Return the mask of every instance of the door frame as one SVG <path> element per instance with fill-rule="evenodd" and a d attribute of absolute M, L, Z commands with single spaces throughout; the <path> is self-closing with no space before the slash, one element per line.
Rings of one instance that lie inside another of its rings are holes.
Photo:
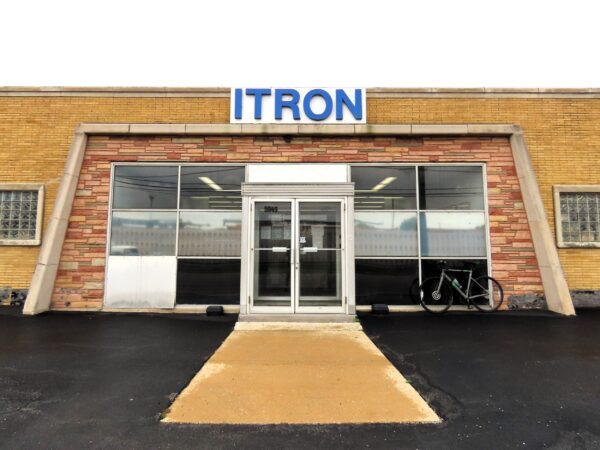
<path fill-rule="evenodd" d="M 241 251 L 246 255 L 247 265 L 248 269 L 246 275 L 248 290 L 248 312 L 252 314 L 294 314 L 294 291 L 296 271 L 293 268 L 295 259 L 294 258 L 295 247 L 294 244 L 296 223 L 295 216 L 295 203 L 293 198 L 287 197 L 282 197 L 278 198 L 257 196 L 249 198 L 250 206 L 250 213 L 248 219 L 248 245 Z M 289 203 L 291 212 L 290 259 L 290 301 L 289 306 L 255 306 L 254 303 L 254 258 L 255 218 L 256 208 L 255 206 L 257 202 L 282 202 Z"/>
<path fill-rule="evenodd" d="M 348 248 L 354 244 L 348 233 L 350 208 L 347 196 L 325 194 L 317 196 L 299 196 L 253 195 L 245 198 L 244 206 L 248 213 L 244 215 L 243 233 L 246 239 L 242 239 L 242 270 L 241 311 L 243 314 L 245 301 L 247 298 L 246 309 L 247 314 L 310 314 L 337 313 L 354 314 L 354 302 L 349 306 L 349 257 L 354 254 Z M 300 269 L 299 260 L 299 205 L 303 202 L 328 202 L 340 204 L 341 250 L 340 274 L 341 298 L 339 306 L 308 306 L 300 307 L 299 302 L 299 273 Z M 290 306 L 254 306 L 254 232 L 256 208 L 256 202 L 287 202 L 291 204 L 292 217 L 290 247 L 290 297 Z"/>
<path fill-rule="evenodd" d="M 294 214 L 293 218 L 296 228 L 296 234 L 293 236 L 295 241 L 294 253 L 295 267 L 295 278 L 296 282 L 294 288 L 294 312 L 298 314 L 307 313 L 344 313 L 347 301 L 346 290 L 346 240 L 346 200 L 342 197 L 325 196 L 323 197 L 311 197 L 307 198 L 301 197 L 296 198 L 294 202 Z M 300 306 L 300 260 L 299 229 L 300 218 L 299 203 L 317 203 L 319 202 L 334 203 L 339 203 L 340 211 L 341 242 L 340 281 L 340 302 L 339 306 Z"/>

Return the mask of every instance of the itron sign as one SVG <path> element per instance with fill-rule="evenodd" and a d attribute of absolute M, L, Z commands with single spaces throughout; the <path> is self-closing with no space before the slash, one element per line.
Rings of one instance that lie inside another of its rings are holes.
<path fill-rule="evenodd" d="M 361 88 L 231 88 L 231 98 L 230 123 L 282 123 L 287 124 L 304 123 L 348 124 L 357 123 L 366 123 L 366 104 L 365 89 Z"/>

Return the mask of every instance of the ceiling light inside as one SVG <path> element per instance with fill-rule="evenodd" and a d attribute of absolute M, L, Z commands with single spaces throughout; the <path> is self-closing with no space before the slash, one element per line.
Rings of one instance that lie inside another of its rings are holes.
<path fill-rule="evenodd" d="M 209 177 L 203 176 L 197 178 L 199 178 L 199 179 L 213 189 L 217 191 L 221 191 L 223 190 L 221 186 L 220 186 L 216 183 Z"/>
<path fill-rule="evenodd" d="M 396 177 L 388 177 L 384 179 L 381 182 L 374 186 L 371 190 L 372 192 L 376 192 L 382 189 L 395 180 L 396 180 Z"/>

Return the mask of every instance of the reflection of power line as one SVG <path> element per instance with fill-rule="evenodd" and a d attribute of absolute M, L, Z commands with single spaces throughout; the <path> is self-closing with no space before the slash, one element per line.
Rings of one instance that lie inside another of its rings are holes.
<path fill-rule="evenodd" d="M 176 190 L 178 184 L 168 184 L 163 182 L 157 181 L 153 184 L 149 182 L 144 183 L 142 182 L 137 182 L 133 179 L 128 179 L 133 181 L 127 181 L 123 179 L 115 180 L 116 187 L 128 188 L 135 187 L 133 188 L 170 190 Z M 182 185 L 182 190 L 214 191 L 213 189 L 202 187 L 202 183 L 189 183 L 189 185 L 197 185 L 193 187 L 189 187 Z M 219 184 L 228 190 L 232 190 L 241 191 L 241 188 L 240 184 L 233 184 L 221 183 Z M 148 180 L 140 180 L 144 182 Z"/>
<path fill-rule="evenodd" d="M 142 180 L 162 178 L 173 178 L 176 184 L 177 174 L 177 170 L 171 171 L 172 173 L 162 175 L 148 174 L 150 173 L 136 175 L 136 174 L 130 172 L 139 172 L 142 170 L 137 170 L 133 171 L 129 170 L 123 170 L 117 167 L 115 174 L 115 178 L 119 178 L 121 177 L 125 178 Z"/>
<path fill-rule="evenodd" d="M 198 169 L 194 169 L 190 167 L 182 167 L 182 177 L 187 176 L 194 175 L 192 176 L 211 174 L 216 174 L 230 172 L 239 172 L 241 176 L 240 177 L 240 181 L 243 181 L 243 175 L 244 169 L 240 169 L 239 167 L 216 167 L 213 169 L 207 170 L 206 167 Z"/>
<path fill-rule="evenodd" d="M 146 184 L 131 182 L 126 181 L 121 179 L 116 181 L 115 186 L 116 188 L 127 189 L 136 189 L 142 191 L 146 190 L 163 191 L 163 192 L 172 190 L 176 192 L 177 185 L 153 185 L 146 183 Z"/>
<path fill-rule="evenodd" d="M 169 167 L 145 166 L 130 167 L 124 166 L 118 166 L 116 169 L 117 175 L 124 176 L 131 178 L 137 177 L 142 178 L 146 178 L 150 177 L 154 178 L 177 177 L 177 167 L 173 166 Z M 182 176 L 197 174 L 211 174 L 231 172 L 239 172 L 243 174 L 244 169 L 237 166 L 200 166 L 196 167 L 192 166 L 182 166 Z M 155 173 L 161 171 L 168 172 L 162 175 Z M 145 172 L 144 174 L 135 175 L 136 173 Z"/>

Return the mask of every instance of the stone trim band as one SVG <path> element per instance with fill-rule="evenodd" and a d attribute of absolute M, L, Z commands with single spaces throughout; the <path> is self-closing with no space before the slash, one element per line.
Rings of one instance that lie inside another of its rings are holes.
<path fill-rule="evenodd" d="M 367 88 L 368 98 L 600 98 L 600 89 L 596 88 L 465 88 Z M 31 87 L 8 86 L 0 88 L 0 97 L 6 96 L 61 97 L 165 97 L 230 98 L 230 88 L 218 87 L 214 88 L 170 87 L 79 87 L 45 86 Z"/>

